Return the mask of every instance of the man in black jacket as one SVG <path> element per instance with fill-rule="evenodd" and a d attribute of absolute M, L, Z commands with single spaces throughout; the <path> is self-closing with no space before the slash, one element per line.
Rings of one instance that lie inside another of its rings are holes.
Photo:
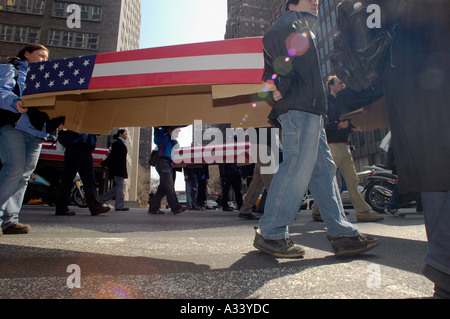
<path fill-rule="evenodd" d="M 350 133 L 354 132 L 355 128 L 348 120 L 340 120 L 341 112 L 337 104 L 337 94 L 342 91 L 344 85 L 338 77 L 334 76 L 329 79 L 327 85 L 329 93 L 327 97 L 328 103 L 328 121 L 326 128 L 327 141 L 335 163 L 346 183 L 351 200 L 356 213 L 357 222 L 371 222 L 383 220 L 383 217 L 372 214 L 370 205 L 366 203 L 358 189 L 359 181 L 354 164 L 349 144 L 348 143 Z M 321 219 L 318 205 L 314 205 L 312 213 L 313 219 Z"/>
<path fill-rule="evenodd" d="M 313 30 L 317 20 L 318 0 L 288 0 L 286 7 L 286 11 L 268 31 L 263 39 L 265 58 L 265 66 L 264 81 L 274 83 L 278 91 L 274 93 L 274 105 L 269 117 L 275 125 L 281 126 L 282 132 L 283 160 L 271 183 L 266 202 L 265 211 L 255 235 L 254 246 L 264 252 L 279 257 L 297 258 L 303 256 L 305 252 L 301 246 L 294 244 L 289 237 L 288 226 L 294 222 L 304 195 L 308 186 L 316 201 L 323 210 L 322 217 L 327 226 L 328 237 L 337 256 L 349 256 L 369 250 L 379 243 L 378 239 L 370 238 L 360 234 L 356 226 L 346 220 L 335 176 L 336 170 L 327 143 L 324 126 L 327 109 L 326 96 L 322 78 Z"/>

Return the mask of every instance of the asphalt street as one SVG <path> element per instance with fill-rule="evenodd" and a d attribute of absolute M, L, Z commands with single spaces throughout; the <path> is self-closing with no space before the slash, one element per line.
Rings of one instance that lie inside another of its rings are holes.
<path fill-rule="evenodd" d="M 87 209 L 75 208 L 76 216 L 54 216 L 54 208 L 42 206 L 25 206 L 21 213 L 21 222 L 31 225 L 32 232 L 26 235 L 4 235 L 0 237 L 0 299 L 94 299 L 98 298 L 181 299 L 199 300 L 205 299 L 404 299 L 430 297 L 433 293 L 433 284 L 420 273 L 423 258 L 427 245 L 423 214 L 405 208 L 406 217 L 402 219 L 385 216 L 384 221 L 373 223 L 357 223 L 360 232 L 379 236 L 381 244 L 369 252 L 350 259 L 336 259 L 326 236 L 326 227 L 324 223 L 312 221 L 310 210 L 300 212 L 295 223 L 290 229 L 292 239 L 307 249 L 303 259 L 277 259 L 256 250 L 253 246 L 255 222 L 238 218 L 238 212 L 208 211 L 187 211 L 181 214 L 149 215 L 146 209 L 134 208 L 127 212 L 112 212 L 92 217 Z M 350 210 L 349 220 L 356 222 L 354 210 Z"/>

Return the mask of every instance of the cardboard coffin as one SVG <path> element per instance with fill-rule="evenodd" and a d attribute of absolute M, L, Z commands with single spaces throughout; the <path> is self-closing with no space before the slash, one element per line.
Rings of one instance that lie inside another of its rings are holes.
<path fill-rule="evenodd" d="M 23 97 L 26 106 L 39 108 L 47 113 L 50 117 L 65 116 L 67 129 L 83 133 L 102 134 L 109 134 L 112 127 L 141 127 L 171 125 L 189 125 L 200 119 L 205 124 L 231 123 L 232 127 L 258 127 L 267 126 L 270 106 L 265 100 L 269 89 L 262 82 L 264 67 L 262 37 L 218 41 L 109 53 L 47 61 L 30 65 Z"/>

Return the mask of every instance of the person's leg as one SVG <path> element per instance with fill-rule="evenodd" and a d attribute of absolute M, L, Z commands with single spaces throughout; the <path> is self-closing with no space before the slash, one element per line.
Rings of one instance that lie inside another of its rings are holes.
<path fill-rule="evenodd" d="M 221 179 L 222 189 L 221 203 L 219 204 L 221 205 L 223 210 L 225 211 L 228 210 L 233 210 L 228 206 L 229 193 L 231 186 L 231 177 L 225 177 Z"/>
<path fill-rule="evenodd" d="M 3 166 L 0 172 L 0 206 L 3 206 L 7 200 L 21 188 L 20 184 L 23 180 L 23 176 L 26 158 L 26 149 L 24 136 L 20 131 L 8 125 L 4 125 L 0 130 L 0 155 Z M 0 214 L 2 214 L 1 210 Z"/>
<path fill-rule="evenodd" d="M 336 166 L 328 146 L 324 129 L 322 129 L 319 140 L 319 144 L 316 163 L 314 169 L 309 186 L 310 191 L 321 212 L 322 219 L 326 223 L 328 235 L 332 238 L 358 236 L 359 234 L 357 227 L 351 223 L 346 219 L 336 178 Z"/>
<path fill-rule="evenodd" d="M 170 161 L 162 158 L 158 159 L 155 167 L 157 171 L 160 176 L 160 184 L 157 191 L 155 195 L 152 199 L 150 205 L 149 211 L 158 211 L 160 204 L 161 200 L 165 195 L 167 199 L 169 205 L 172 211 L 174 212 L 178 211 L 181 207 L 175 192 L 172 168 Z"/>
<path fill-rule="evenodd" d="M 22 207 L 24 197 L 30 177 L 36 168 L 41 150 L 43 139 L 36 137 L 24 132 L 20 132 L 24 136 L 25 148 L 25 158 L 22 178 L 17 187 L 17 191 L 10 197 L 5 208 L 3 218 L 3 227 L 6 228 L 19 224 L 19 213 Z"/>
<path fill-rule="evenodd" d="M 428 240 L 428 246 L 426 254 L 424 258 L 424 264 L 423 274 L 436 284 L 436 295 L 450 294 L 450 207 L 450 191 L 444 191 L 442 192 L 422 192 L 421 194 L 424 213 L 425 223 Z"/>
<path fill-rule="evenodd" d="M 267 239 L 276 240 L 288 238 L 288 226 L 294 222 L 311 177 L 316 161 L 319 137 L 323 122 L 320 116 L 309 113 L 292 110 L 287 113 L 280 116 L 279 118 L 282 128 L 283 161 L 280 165 L 272 180 L 268 193 L 264 210 L 264 214 L 259 222 L 259 226 L 262 236 Z"/>
<path fill-rule="evenodd" d="M 79 158 L 77 152 L 74 152 L 67 148 L 65 152 L 64 163 L 64 169 L 62 175 L 62 179 L 60 188 L 58 196 L 56 203 L 56 214 L 59 215 L 59 214 L 63 215 L 68 212 L 68 207 L 70 203 L 70 195 L 73 184 L 73 181 L 79 168 L 80 159 Z"/>
<path fill-rule="evenodd" d="M 232 187 L 234 191 L 236 202 L 238 210 L 242 207 L 243 203 L 242 192 L 241 193 L 242 184 L 241 177 L 239 176 L 233 176 L 232 185 Z"/>
<path fill-rule="evenodd" d="M 110 200 L 114 197 L 116 196 L 116 192 L 117 184 L 114 183 L 114 185 L 111 189 L 104 193 L 98 196 L 97 197 L 97 201 L 103 204 Z"/>
<path fill-rule="evenodd" d="M 257 164 L 256 163 L 255 167 L 252 181 L 250 185 L 243 201 L 243 204 L 240 209 L 240 213 L 245 214 L 250 214 L 252 210 L 253 205 L 255 204 L 264 187 L 260 172 L 259 165 Z"/>
<path fill-rule="evenodd" d="M 115 209 L 118 210 L 123 209 L 125 208 L 124 193 L 124 188 L 125 184 L 124 182 L 124 178 L 119 176 L 114 176 L 115 188 Z"/>

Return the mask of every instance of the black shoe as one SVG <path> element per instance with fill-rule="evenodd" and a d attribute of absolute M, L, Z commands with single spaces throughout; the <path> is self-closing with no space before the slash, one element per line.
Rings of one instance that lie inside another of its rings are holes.
<path fill-rule="evenodd" d="M 5 229 L 4 228 L 2 234 L 28 234 L 30 231 L 30 226 L 28 225 L 23 224 L 19 223 L 15 223 L 17 224 L 14 224 Z"/>
<path fill-rule="evenodd" d="M 156 211 L 149 210 L 148 213 L 151 214 L 157 215 L 161 215 L 165 214 L 165 212 L 160 210 L 156 210 Z"/>
<path fill-rule="evenodd" d="M 180 206 L 180 208 L 176 210 L 172 210 L 172 213 L 175 215 L 179 214 L 187 210 L 189 208 L 186 206 Z"/>
<path fill-rule="evenodd" d="M 289 238 L 282 239 L 278 240 L 269 240 L 264 238 L 260 233 L 259 229 L 255 228 L 255 237 L 254 241 L 253 246 L 263 252 L 274 256 L 282 258 L 300 258 L 305 254 L 305 250 L 301 246 L 297 245 Z"/>
<path fill-rule="evenodd" d="M 72 216 L 76 214 L 75 212 L 70 210 L 67 208 L 65 209 L 57 209 L 55 213 L 55 215 L 60 216 Z"/>
<path fill-rule="evenodd" d="M 359 236 L 347 237 L 340 237 L 332 239 L 328 237 L 332 244 L 332 247 L 337 257 L 341 257 L 343 258 L 353 256 L 358 254 L 363 253 L 375 247 L 380 243 L 379 239 L 371 236 L 360 234 Z"/>
<path fill-rule="evenodd" d="M 261 218 L 257 217 L 251 213 L 239 213 L 239 217 L 244 219 L 251 220 L 258 220 Z"/>

